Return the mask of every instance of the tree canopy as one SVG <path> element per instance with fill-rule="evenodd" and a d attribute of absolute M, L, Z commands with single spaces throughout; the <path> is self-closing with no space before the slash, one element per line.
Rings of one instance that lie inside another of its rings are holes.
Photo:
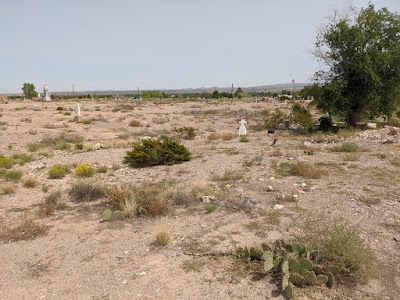
<path fill-rule="evenodd" d="M 314 54 L 323 67 L 315 75 L 316 82 L 322 87 L 322 95 L 317 101 L 317 106 L 331 115 L 338 115 L 344 117 L 350 126 L 355 126 L 362 116 L 373 116 L 381 114 L 391 115 L 400 102 L 400 14 L 389 12 L 386 7 L 376 11 L 374 5 L 370 4 L 367 8 L 357 11 L 352 7 L 344 17 L 336 13 L 330 18 L 329 22 L 317 35 Z"/>
<path fill-rule="evenodd" d="M 34 84 L 30 83 L 24 83 L 22 89 L 24 94 L 26 98 L 31 99 L 38 96 L 38 93 L 36 92 Z"/>

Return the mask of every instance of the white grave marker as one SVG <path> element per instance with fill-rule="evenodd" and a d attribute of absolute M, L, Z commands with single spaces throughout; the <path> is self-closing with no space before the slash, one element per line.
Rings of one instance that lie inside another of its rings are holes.
<path fill-rule="evenodd" d="M 246 123 L 247 125 L 247 121 L 245 119 L 241 119 L 241 121 L 239 121 L 240 125 L 239 132 L 239 136 L 245 135 L 243 136 L 247 135 L 247 131 L 245 125 Z"/>
<path fill-rule="evenodd" d="M 47 84 L 45 84 L 44 87 L 44 92 L 43 101 L 51 101 L 51 98 L 50 98 Z"/>
<path fill-rule="evenodd" d="M 78 116 L 79 117 L 81 113 L 80 112 L 80 107 L 79 103 L 76 103 L 76 111 L 75 112 L 76 116 Z"/>

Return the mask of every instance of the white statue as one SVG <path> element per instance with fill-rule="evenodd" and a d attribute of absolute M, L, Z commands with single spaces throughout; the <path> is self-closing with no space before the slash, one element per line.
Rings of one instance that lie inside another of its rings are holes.
<path fill-rule="evenodd" d="M 247 121 L 245 119 L 241 119 L 241 121 L 239 121 L 240 125 L 239 132 L 239 136 L 240 136 L 244 135 L 243 136 L 247 135 L 247 131 L 245 125 L 246 123 L 247 125 Z"/>
<path fill-rule="evenodd" d="M 80 116 L 81 112 L 80 114 L 80 107 L 79 103 L 76 103 L 76 111 L 75 112 L 76 116 Z"/>
<path fill-rule="evenodd" d="M 51 99 L 49 95 L 48 88 L 47 84 L 44 85 L 44 90 L 43 101 L 51 101 Z"/>

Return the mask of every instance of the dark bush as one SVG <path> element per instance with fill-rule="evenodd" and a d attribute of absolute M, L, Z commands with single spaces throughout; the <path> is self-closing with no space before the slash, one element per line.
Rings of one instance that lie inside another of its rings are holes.
<path fill-rule="evenodd" d="M 327 132 L 332 130 L 332 121 L 330 117 L 328 116 L 322 116 L 319 120 L 320 124 L 319 125 L 319 130 L 324 131 L 322 132 Z"/>
<path fill-rule="evenodd" d="M 124 159 L 124 163 L 128 164 L 129 166 L 138 168 L 157 165 L 170 165 L 180 163 L 184 161 L 189 161 L 191 157 L 191 153 L 189 151 L 185 146 L 178 143 L 174 141 L 167 137 L 162 137 L 157 139 L 146 139 L 134 145 L 132 151 L 127 151 L 127 155 Z"/>

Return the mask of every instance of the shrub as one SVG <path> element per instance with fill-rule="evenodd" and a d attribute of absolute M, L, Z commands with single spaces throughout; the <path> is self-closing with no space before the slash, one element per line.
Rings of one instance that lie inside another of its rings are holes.
<path fill-rule="evenodd" d="M 324 131 L 322 132 L 327 132 L 332 130 L 332 121 L 330 117 L 328 116 L 323 116 L 319 118 L 319 130 Z"/>
<path fill-rule="evenodd" d="M 62 209 L 66 207 L 66 204 L 67 200 L 64 193 L 60 190 L 56 190 L 58 191 L 53 192 L 47 196 L 44 200 L 39 206 L 39 216 L 50 216 L 57 209 Z"/>
<path fill-rule="evenodd" d="M 276 173 L 282 176 L 299 176 L 307 178 L 316 179 L 320 178 L 322 174 L 320 170 L 309 164 L 304 162 L 288 163 L 287 162 L 277 163 L 276 162 L 271 166 L 275 169 Z"/>
<path fill-rule="evenodd" d="M 3 194 L 11 194 L 15 193 L 17 187 L 13 184 L 7 183 L 0 183 L 0 189 Z"/>
<path fill-rule="evenodd" d="M 343 144 L 333 147 L 330 149 L 334 152 L 346 152 L 348 153 L 353 152 L 357 152 L 359 150 L 359 146 L 355 144 L 351 143 L 343 143 Z"/>
<path fill-rule="evenodd" d="M 35 188 L 33 187 L 37 186 L 38 182 L 37 182 L 36 178 L 32 177 L 28 177 L 23 180 L 23 186 L 27 188 Z"/>
<path fill-rule="evenodd" d="M 170 235 L 166 230 L 162 230 L 158 232 L 155 237 L 155 242 L 157 246 L 167 246 L 165 245 L 169 244 L 171 237 L 170 239 Z"/>
<path fill-rule="evenodd" d="M 12 158 L 1 155 L 0 156 L 0 168 L 4 168 L 9 169 L 15 164 L 15 160 Z"/>
<path fill-rule="evenodd" d="M 132 127 L 139 127 L 141 126 L 141 122 L 138 120 L 134 120 L 130 121 L 128 125 Z"/>
<path fill-rule="evenodd" d="M 96 173 L 106 173 L 108 171 L 108 167 L 105 165 L 100 165 L 102 166 L 98 166 L 95 170 Z"/>
<path fill-rule="evenodd" d="M 22 179 L 23 172 L 19 170 L 7 170 L 3 175 L 6 180 L 16 182 L 20 181 L 21 177 Z"/>
<path fill-rule="evenodd" d="M 70 150 L 71 146 L 69 143 L 62 141 L 58 141 L 53 144 L 53 149 L 56 150 L 66 150 L 64 151 Z"/>
<path fill-rule="evenodd" d="M 239 140 L 241 142 L 246 142 L 246 143 L 250 141 L 246 136 L 241 136 Z"/>
<path fill-rule="evenodd" d="M 304 132 L 308 132 L 312 129 L 313 125 L 313 121 L 311 113 L 305 108 L 299 104 L 296 103 L 292 108 L 292 112 L 291 119 L 292 122 L 298 124 L 302 127 Z"/>
<path fill-rule="evenodd" d="M 93 120 L 92 122 L 92 119 L 86 119 L 82 121 L 83 124 L 88 125 L 92 124 Z"/>
<path fill-rule="evenodd" d="M 105 194 L 111 202 L 116 208 L 118 210 L 122 212 L 124 217 L 131 217 L 136 215 L 137 211 L 137 206 L 132 188 L 128 186 L 112 186 L 104 188 L 104 192 Z"/>
<path fill-rule="evenodd" d="M 57 164 L 53 166 L 48 170 L 49 179 L 59 179 L 64 177 L 68 174 L 70 173 L 70 166 L 65 164 Z"/>
<path fill-rule="evenodd" d="M 44 146 L 40 143 L 28 143 L 27 145 L 28 151 L 32 152 L 36 152 L 42 149 L 43 147 Z"/>
<path fill-rule="evenodd" d="M 334 219 L 325 215 L 316 214 L 305 218 L 296 225 L 300 231 L 296 239 L 302 242 L 316 245 L 323 261 L 327 264 L 337 266 L 341 272 L 342 276 L 361 282 L 365 282 L 369 279 L 374 277 L 375 273 L 376 259 L 372 251 L 363 241 L 361 237 L 359 228 L 350 224 L 345 220 L 340 218 Z"/>
<path fill-rule="evenodd" d="M 22 166 L 23 165 L 28 162 L 33 161 L 35 160 L 34 156 L 30 154 L 24 153 L 20 153 L 22 154 L 15 154 L 11 157 L 17 161 L 15 162 Z"/>
<path fill-rule="evenodd" d="M 75 167 L 75 172 L 76 176 L 81 177 L 90 177 L 94 175 L 95 173 L 95 169 L 89 164 L 82 163 L 82 164 L 77 165 L 76 169 Z"/>
<path fill-rule="evenodd" d="M 165 136 L 157 139 L 145 139 L 139 143 L 135 144 L 132 150 L 127 152 L 127 155 L 124 159 L 124 163 L 128 164 L 129 166 L 138 168 L 143 167 L 158 165 L 170 165 L 179 163 L 190 160 L 191 154 L 184 145 L 178 143 L 169 138 Z"/>
<path fill-rule="evenodd" d="M 76 182 L 70 187 L 69 194 L 72 197 L 75 202 L 90 201 L 96 200 L 101 198 L 105 196 L 103 189 L 93 182 L 81 180 Z"/>
<path fill-rule="evenodd" d="M 214 212 L 217 207 L 218 206 L 214 203 L 210 203 L 212 202 L 205 204 L 204 208 L 205 208 L 207 214 Z"/>
<path fill-rule="evenodd" d="M 20 223 L 15 227 L 11 228 L 4 225 L 0 225 L 0 241 L 9 242 L 14 242 L 24 240 L 31 240 L 43 235 L 48 231 L 48 227 L 42 224 L 37 223 L 32 219 L 24 217 Z"/>
<path fill-rule="evenodd" d="M 187 126 L 179 128 L 174 128 L 174 131 L 183 139 L 188 140 L 192 140 L 195 138 L 196 134 L 195 129 L 192 127 L 185 127 Z"/>

